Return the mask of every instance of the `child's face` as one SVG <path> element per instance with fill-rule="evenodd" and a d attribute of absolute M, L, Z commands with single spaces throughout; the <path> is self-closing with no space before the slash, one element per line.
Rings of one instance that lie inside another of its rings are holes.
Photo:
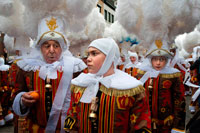
<path fill-rule="evenodd" d="M 158 71 L 162 70 L 165 66 L 167 62 L 167 59 L 165 57 L 161 56 L 154 56 L 154 58 L 153 56 L 151 60 L 152 66 L 153 68 Z"/>
<path fill-rule="evenodd" d="M 93 47 L 89 47 L 88 49 L 88 53 L 87 64 L 89 73 L 95 74 L 96 73 L 99 71 L 106 57 L 106 55 L 97 49 Z"/>
<path fill-rule="evenodd" d="M 136 57 L 132 56 L 130 57 L 130 61 L 134 64 L 136 60 Z"/>

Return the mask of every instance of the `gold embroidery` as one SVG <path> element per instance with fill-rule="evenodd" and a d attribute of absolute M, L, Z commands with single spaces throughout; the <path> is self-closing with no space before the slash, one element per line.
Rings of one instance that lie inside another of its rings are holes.
<path fill-rule="evenodd" d="M 46 20 L 46 24 L 50 30 L 50 31 L 54 31 L 58 26 L 56 23 L 56 18 L 52 17 L 51 18 L 48 22 L 48 20 Z"/>
<path fill-rule="evenodd" d="M 160 77 L 165 78 L 177 78 L 181 76 L 181 73 L 179 72 L 175 73 L 169 74 L 159 74 Z M 147 71 L 143 71 L 138 69 L 138 74 L 145 74 L 146 72 Z"/>
<path fill-rule="evenodd" d="M 64 130 L 68 132 L 68 131 L 72 129 L 76 121 L 76 119 L 72 118 L 74 117 L 68 116 L 67 117 L 65 120 L 64 126 Z"/>
<path fill-rule="evenodd" d="M 134 88 L 124 90 L 120 90 L 109 88 L 109 89 L 102 85 L 101 84 L 100 90 L 104 93 L 110 96 L 133 96 L 139 94 L 140 94 L 140 93 L 145 91 L 145 88 L 141 85 L 138 86 Z"/>
<path fill-rule="evenodd" d="M 107 95 L 112 96 L 133 96 L 141 93 L 145 91 L 145 88 L 141 85 L 137 86 L 137 87 L 125 90 L 120 90 L 109 88 L 104 87 L 106 86 L 101 85 L 100 87 L 100 91 L 101 91 Z M 80 93 L 82 94 L 85 90 L 86 88 L 74 85 L 71 85 L 71 91 L 75 93 L 81 92 Z"/>
<path fill-rule="evenodd" d="M 163 44 L 161 40 L 157 40 L 155 41 L 155 45 L 156 45 L 158 49 L 162 49 L 161 48 Z"/>
<path fill-rule="evenodd" d="M 131 123 L 133 123 L 131 124 L 136 123 L 137 116 L 134 114 L 133 113 L 130 117 Z"/>
<path fill-rule="evenodd" d="M 163 113 L 167 110 L 165 108 L 161 108 L 161 112 Z"/>
<path fill-rule="evenodd" d="M 172 83 L 170 80 L 166 80 L 164 81 L 163 82 L 163 88 L 169 89 L 171 87 Z"/>

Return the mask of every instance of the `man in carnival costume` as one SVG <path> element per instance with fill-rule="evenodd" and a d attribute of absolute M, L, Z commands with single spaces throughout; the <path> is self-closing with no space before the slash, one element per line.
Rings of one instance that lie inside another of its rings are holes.
<path fill-rule="evenodd" d="M 69 43 L 65 36 L 65 29 L 64 20 L 60 17 L 53 16 L 49 16 L 41 20 L 38 26 L 38 33 L 37 40 L 35 44 L 35 51 L 31 54 L 32 58 L 23 58 L 17 62 L 18 71 L 16 77 L 16 84 L 17 88 L 15 92 L 16 96 L 14 100 L 13 107 L 14 112 L 21 117 L 26 117 L 17 125 L 21 126 L 18 130 L 33 132 L 64 132 L 63 127 L 66 114 L 70 101 L 70 91 L 69 89 L 71 81 L 73 77 L 73 73 L 80 72 L 87 66 L 79 59 L 72 57 L 70 52 L 68 50 Z"/>
<path fill-rule="evenodd" d="M 0 57 L 0 126 L 2 126 L 6 124 L 6 122 L 12 121 L 13 119 L 13 114 L 10 109 L 12 105 L 10 97 L 11 97 L 11 91 L 12 91 L 9 86 L 8 74 L 10 66 L 9 65 L 5 65 L 5 63 L 3 62 L 5 62 L 3 57 Z"/>
<path fill-rule="evenodd" d="M 156 40 L 152 45 L 146 56 L 147 60 L 148 63 L 145 65 L 141 65 L 141 66 L 137 72 L 137 73 L 136 77 L 142 81 L 146 90 L 149 101 L 150 108 L 151 112 L 152 126 L 152 132 L 155 133 L 168 133 L 172 131 L 173 132 L 184 132 L 185 124 L 185 106 L 184 87 L 182 79 L 182 75 L 180 71 L 177 69 L 168 66 L 168 60 L 173 57 L 169 51 L 168 46 L 166 43 L 159 40 Z"/>
<path fill-rule="evenodd" d="M 85 74 L 83 73 L 76 78 L 72 80 L 71 91 L 72 95 L 71 102 L 67 117 L 65 123 L 65 128 L 68 132 L 72 131 L 76 131 L 86 133 L 92 132 L 96 133 L 101 132 L 107 133 L 124 132 L 149 133 L 151 128 L 149 106 L 147 101 L 146 94 L 141 82 L 124 72 L 117 69 L 116 66 L 119 59 L 120 54 L 119 49 L 117 45 L 113 39 L 109 38 L 101 38 L 91 42 L 91 43 L 88 47 L 88 55 L 87 62 L 89 74 Z"/>

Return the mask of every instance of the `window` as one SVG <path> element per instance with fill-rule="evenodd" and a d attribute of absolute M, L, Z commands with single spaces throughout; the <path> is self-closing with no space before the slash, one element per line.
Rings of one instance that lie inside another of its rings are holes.
<path fill-rule="evenodd" d="M 112 15 L 112 23 L 114 23 L 114 15 Z"/>
<path fill-rule="evenodd" d="M 107 10 L 104 10 L 104 17 L 107 22 Z"/>
<path fill-rule="evenodd" d="M 111 14 L 112 13 L 108 12 L 108 22 L 111 22 Z"/>
<path fill-rule="evenodd" d="M 101 14 L 101 6 L 97 4 L 98 9 L 99 7 L 99 11 Z"/>

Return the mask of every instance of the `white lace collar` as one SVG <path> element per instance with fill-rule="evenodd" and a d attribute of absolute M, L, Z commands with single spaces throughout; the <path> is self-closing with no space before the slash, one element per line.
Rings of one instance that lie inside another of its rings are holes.
<path fill-rule="evenodd" d="M 51 79 L 56 79 L 57 77 L 57 71 L 63 71 L 63 65 L 64 67 L 63 59 L 62 59 L 59 61 L 57 61 L 51 64 L 49 64 L 45 62 L 39 57 L 37 58 L 29 58 L 23 59 L 17 62 L 17 64 L 22 70 L 27 71 L 34 71 L 34 72 L 38 70 L 39 72 L 40 70 L 39 75 L 40 77 L 45 80 L 46 76 L 47 77 Z"/>

